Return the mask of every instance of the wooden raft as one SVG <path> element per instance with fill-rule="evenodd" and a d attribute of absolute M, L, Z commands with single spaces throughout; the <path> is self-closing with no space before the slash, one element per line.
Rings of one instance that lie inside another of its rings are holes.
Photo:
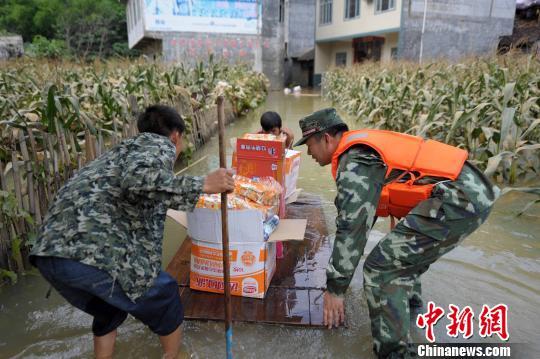
<path fill-rule="evenodd" d="M 303 241 L 284 242 L 284 258 L 277 260 L 276 271 L 264 299 L 249 298 L 232 296 L 232 319 L 238 322 L 256 322 L 302 326 L 323 326 L 323 306 L 322 297 L 326 282 L 326 268 L 331 252 L 325 218 L 322 210 L 320 198 L 309 194 L 302 194 L 296 202 L 288 205 L 286 218 L 308 218 L 305 237 Z M 167 268 L 167 272 L 177 279 L 181 298 L 184 308 L 185 320 L 224 320 L 224 295 L 190 290 L 189 283 L 191 240 L 187 237 Z"/>

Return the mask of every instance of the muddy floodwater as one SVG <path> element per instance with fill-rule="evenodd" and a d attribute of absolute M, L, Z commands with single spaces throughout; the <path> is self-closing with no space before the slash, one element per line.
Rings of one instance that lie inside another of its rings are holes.
<path fill-rule="evenodd" d="M 485 339 L 478 336 L 478 317 L 484 304 L 491 306 L 501 303 L 508 305 L 508 328 L 511 342 L 522 348 L 519 358 L 540 358 L 540 206 L 536 205 L 519 218 L 515 216 L 534 196 L 519 194 L 510 194 L 500 199 L 486 223 L 464 241 L 462 245 L 435 263 L 422 278 L 424 301 L 432 301 L 447 311 L 450 303 L 462 308 L 468 305 L 474 312 L 474 335 L 468 342 L 500 342 L 497 336 Z M 92 358 L 91 317 L 68 305 L 54 290 L 48 300 L 44 298 L 49 285 L 35 272 L 22 277 L 17 284 L 0 288 L 0 358 Z M 361 262 L 346 297 L 346 328 L 331 330 L 256 324 L 235 324 L 233 335 L 235 358 L 372 358 L 372 343 L 367 308 L 362 288 Z M 259 117 L 264 110 L 274 110 L 281 114 L 285 125 L 293 130 L 297 139 L 301 136 L 297 123 L 300 117 L 327 105 L 319 96 L 307 94 L 296 96 L 272 93 L 265 104 L 256 111 L 228 126 L 227 137 L 233 137 L 259 129 Z M 225 357 L 224 325 L 219 322 L 191 322 L 184 322 L 183 355 L 187 358 L 204 358 Z M 298 187 L 321 196 L 328 227 L 333 234 L 335 210 L 333 202 L 336 193 L 329 167 L 322 168 L 303 152 Z M 116 352 L 118 358 L 159 358 L 161 351 L 157 338 L 144 326 L 131 317 L 119 329 Z M 200 175 L 218 167 L 218 142 L 216 137 L 195 154 L 194 160 L 205 158 L 185 173 Z M 185 238 L 185 230 L 167 220 L 163 255 L 165 267 Z M 366 255 L 388 230 L 387 221 L 379 221 L 371 234 L 365 251 Z M 464 341 L 446 336 L 447 318 L 442 318 L 436 326 L 435 333 L 438 342 L 453 342 Z M 422 332 L 416 330 L 412 333 L 416 341 L 424 341 Z M 352 120 L 348 119 L 352 128 L 359 128 Z"/>

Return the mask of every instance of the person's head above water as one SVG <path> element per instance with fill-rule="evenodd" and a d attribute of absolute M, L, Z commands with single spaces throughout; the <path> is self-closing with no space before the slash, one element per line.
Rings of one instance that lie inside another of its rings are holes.
<path fill-rule="evenodd" d="M 260 122 L 263 132 L 270 134 L 279 135 L 281 132 L 282 124 L 282 120 L 279 114 L 273 111 L 267 111 L 260 117 Z"/>

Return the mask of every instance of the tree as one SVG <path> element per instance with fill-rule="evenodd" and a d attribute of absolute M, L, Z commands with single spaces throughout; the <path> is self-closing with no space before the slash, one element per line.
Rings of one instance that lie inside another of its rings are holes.
<path fill-rule="evenodd" d="M 25 42 L 30 42 L 38 35 L 50 40 L 63 40 L 68 51 L 73 55 L 84 59 L 98 57 L 105 57 L 117 54 L 124 55 L 129 55 L 127 48 L 127 31 L 125 6 L 116 0 L 0 0 L 0 28 L 13 33 L 21 34 Z M 43 38 L 38 37 L 40 45 L 44 43 Z"/>

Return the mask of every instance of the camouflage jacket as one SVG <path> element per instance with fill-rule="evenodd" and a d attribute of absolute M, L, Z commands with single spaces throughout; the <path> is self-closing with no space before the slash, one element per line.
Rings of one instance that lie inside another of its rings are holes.
<path fill-rule="evenodd" d="M 167 208 L 190 210 L 194 207 L 202 191 L 203 178 L 187 176 L 176 177 L 173 172 L 175 156 L 175 147 L 167 137 L 150 133 L 142 133 L 119 144 L 83 168 L 60 189 L 54 202 L 50 207 L 31 255 L 64 257 L 97 267 L 109 273 L 133 301 L 142 296 L 151 285 L 161 269 L 162 240 Z"/>
<path fill-rule="evenodd" d="M 327 269 L 327 290 L 336 295 L 343 295 L 347 289 L 363 252 L 375 214 L 386 172 L 386 166 L 377 153 L 365 146 L 355 146 L 340 156 L 336 179 L 337 193 L 335 204 L 337 209 L 336 226 L 336 231 L 333 250 Z"/>

